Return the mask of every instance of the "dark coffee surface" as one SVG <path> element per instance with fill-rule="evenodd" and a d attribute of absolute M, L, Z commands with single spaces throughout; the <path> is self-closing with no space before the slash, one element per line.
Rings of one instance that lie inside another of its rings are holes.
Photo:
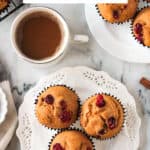
<path fill-rule="evenodd" d="M 49 17 L 49 18 L 45 16 L 36 16 L 36 17 L 28 19 L 22 26 L 22 33 L 18 33 L 23 35 L 19 36 L 21 37 L 20 48 L 21 50 L 26 56 L 37 60 L 46 58 L 52 56 L 57 50 L 60 45 L 61 41 L 61 30 L 57 21 Z"/>

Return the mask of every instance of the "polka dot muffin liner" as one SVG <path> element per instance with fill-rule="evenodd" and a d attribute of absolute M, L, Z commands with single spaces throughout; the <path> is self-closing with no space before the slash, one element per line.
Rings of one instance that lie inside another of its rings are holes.
<path fill-rule="evenodd" d="M 145 47 L 150 48 L 150 46 L 148 46 L 144 45 L 144 43 L 139 41 L 135 36 L 133 30 L 134 32 L 134 26 L 133 28 L 134 21 L 135 19 L 142 10 L 146 8 L 150 8 L 150 6 L 144 6 L 144 7 L 138 10 L 138 11 L 132 20 L 130 26 L 131 33 L 133 37 L 139 44 L 143 45 L 143 47 Z"/>
<path fill-rule="evenodd" d="M 97 4 L 96 3 L 95 7 L 99 16 L 106 22 L 110 24 L 122 25 L 122 24 L 127 23 L 133 18 L 130 18 L 122 22 L 113 22 L 115 23 L 111 22 L 110 22 L 107 20 L 102 16 Z"/>
<path fill-rule="evenodd" d="M 76 94 L 78 98 L 77 103 L 78 101 L 78 106 L 77 115 L 75 121 L 72 123 L 71 123 L 69 127 L 73 126 L 77 121 L 79 121 L 80 110 L 81 104 L 80 103 L 80 99 L 78 95 L 74 89 L 66 85 L 58 84 L 54 84 L 56 85 L 51 85 L 44 88 L 42 89 L 45 89 L 41 91 L 37 96 L 37 98 L 36 98 L 34 103 L 35 105 L 35 107 L 38 102 L 38 98 L 40 95 L 51 87 L 54 87 L 59 86 L 67 88 Z M 54 129 L 52 130 L 58 131 L 56 130 L 68 129 L 68 127 L 62 128 L 51 128 L 43 124 L 38 121 L 38 117 L 36 115 L 36 110 L 35 108 L 34 112 L 38 122 L 43 126 L 49 130 Z"/>
<path fill-rule="evenodd" d="M 7 0 L 7 4 L 8 3 L 4 8 L 0 9 L 0 15 L 6 11 L 7 11 L 10 5 L 11 0 Z"/>
<path fill-rule="evenodd" d="M 110 96 L 116 99 L 114 100 L 117 100 L 117 103 L 118 101 L 121 106 L 123 110 L 123 117 L 124 119 L 122 124 L 122 128 L 115 134 L 111 137 L 105 138 L 100 138 L 99 136 L 95 137 L 96 136 L 91 136 L 92 138 L 103 141 L 108 140 L 114 139 L 122 130 L 125 126 L 126 119 L 127 113 L 125 106 L 124 106 L 120 100 L 120 98 L 119 100 L 116 96 L 106 93 L 95 93 L 95 94 L 91 96 L 86 99 L 87 100 L 92 97 L 100 94 L 101 95 L 102 94 L 108 96 Z M 81 120 L 80 119 L 80 124 L 82 128 L 83 128 L 81 124 Z M 82 105 L 81 108 L 82 110 Z M 84 129 L 83 130 L 86 132 Z"/>
<path fill-rule="evenodd" d="M 82 130 L 78 128 L 72 127 L 65 129 L 61 129 L 57 131 L 57 133 L 53 136 L 52 137 L 49 143 L 48 144 L 48 150 L 50 150 L 51 146 L 52 143 L 56 136 L 61 133 L 65 131 L 78 131 L 84 135 L 86 138 L 87 136 L 87 139 L 91 142 L 92 146 L 92 150 L 96 150 L 95 145 L 93 141 L 92 137 L 87 134 Z"/>

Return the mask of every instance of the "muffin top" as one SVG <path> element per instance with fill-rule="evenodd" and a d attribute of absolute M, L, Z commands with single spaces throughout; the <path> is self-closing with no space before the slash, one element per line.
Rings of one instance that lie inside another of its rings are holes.
<path fill-rule="evenodd" d="M 77 107 L 79 106 L 78 101 L 78 97 L 76 93 L 75 95 L 75 92 L 66 87 L 62 86 L 52 86 L 54 87 L 50 87 L 39 96 L 37 100 L 36 105 L 35 112 L 38 119 L 41 124 L 47 127 L 52 128 L 64 128 L 68 127 L 77 119 L 78 111 L 79 108 Z"/>
<path fill-rule="evenodd" d="M 54 138 L 52 143 L 50 147 L 50 150 L 93 150 L 91 141 L 82 133 L 78 131 L 74 130 L 67 130 L 69 131 L 64 131 L 60 133 Z"/>
<path fill-rule="evenodd" d="M 9 1 L 7 0 L 4 0 L 0 1 L 0 10 L 2 10 L 6 7 L 7 7 Z"/>
<path fill-rule="evenodd" d="M 110 138 L 116 135 L 121 129 L 123 125 L 124 119 L 124 111 L 119 101 L 114 98 L 114 97 L 102 94 L 103 95 L 98 94 L 96 95 L 91 97 L 83 104 L 80 117 L 80 121 L 81 125 L 84 129 L 86 133 L 92 136 L 97 137 L 101 139 Z"/>
<path fill-rule="evenodd" d="M 128 3 L 129 4 L 97 4 L 97 7 L 100 12 L 100 13 L 108 22 L 113 23 L 118 23 L 126 21 L 131 18 L 133 17 L 136 12 L 138 4 L 138 0 L 129 0 Z"/>
<path fill-rule="evenodd" d="M 142 43 L 147 46 L 150 46 L 150 7 L 146 8 L 143 9 L 143 10 L 139 12 L 135 19 L 133 23 L 133 32 L 137 40 L 141 43 Z"/>

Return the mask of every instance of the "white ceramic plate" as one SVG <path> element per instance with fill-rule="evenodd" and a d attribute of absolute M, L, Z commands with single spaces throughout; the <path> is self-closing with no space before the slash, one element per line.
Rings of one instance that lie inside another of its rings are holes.
<path fill-rule="evenodd" d="M 7 107 L 8 105 L 6 98 L 6 96 L 2 89 L 1 88 L 0 86 L 0 124 L 5 120 L 8 109 Z"/>
<path fill-rule="evenodd" d="M 27 92 L 24 98 L 24 101 L 21 106 L 19 110 L 19 125 L 17 131 L 17 135 L 20 141 L 21 145 L 21 150 L 48 150 L 48 144 L 57 131 L 52 130 L 44 127 L 40 124 L 35 116 L 35 103 L 34 105 L 35 100 L 39 94 L 44 88 L 55 84 L 66 85 L 74 89 L 77 93 L 80 98 L 82 104 L 89 96 L 99 92 L 105 93 L 109 93 L 117 97 L 122 103 L 126 109 L 126 118 L 124 126 L 122 130 L 114 139 L 103 141 L 98 140 L 94 140 L 94 144 L 97 150 L 137 150 L 139 143 L 139 132 L 141 121 L 137 113 L 136 108 L 135 101 L 133 97 L 129 93 L 124 85 L 117 81 L 113 79 L 106 73 L 102 71 L 96 71 L 86 67 L 78 67 L 74 68 L 65 68 L 44 78 L 39 81 L 36 86 Z M 78 121 L 72 126 L 81 129 L 79 121 Z"/>
<path fill-rule="evenodd" d="M 98 14 L 94 4 L 86 4 L 85 7 L 85 14 L 89 28 L 91 32 L 100 46 L 112 55 L 116 57 L 129 62 L 142 63 L 150 63 L 150 48 L 143 47 L 143 46 L 136 41 L 134 39 L 132 36 L 130 26 L 130 21 L 129 23 L 125 23 L 121 25 L 111 24 L 104 21 Z"/>

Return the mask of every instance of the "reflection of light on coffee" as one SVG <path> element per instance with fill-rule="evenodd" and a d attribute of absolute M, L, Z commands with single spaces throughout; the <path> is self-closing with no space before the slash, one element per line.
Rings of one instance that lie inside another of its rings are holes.
<path fill-rule="evenodd" d="M 55 53 L 61 44 L 62 35 L 61 30 L 57 21 L 54 17 L 50 16 L 48 18 L 48 14 L 44 13 L 36 14 L 30 14 L 30 16 L 26 16 L 23 21 L 19 24 L 16 38 L 17 42 L 19 46 L 19 49 L 21 49 L 22 53 L 26 55 L 28 57 L 37 60 L 43 59 L 51 56 Z"/>

